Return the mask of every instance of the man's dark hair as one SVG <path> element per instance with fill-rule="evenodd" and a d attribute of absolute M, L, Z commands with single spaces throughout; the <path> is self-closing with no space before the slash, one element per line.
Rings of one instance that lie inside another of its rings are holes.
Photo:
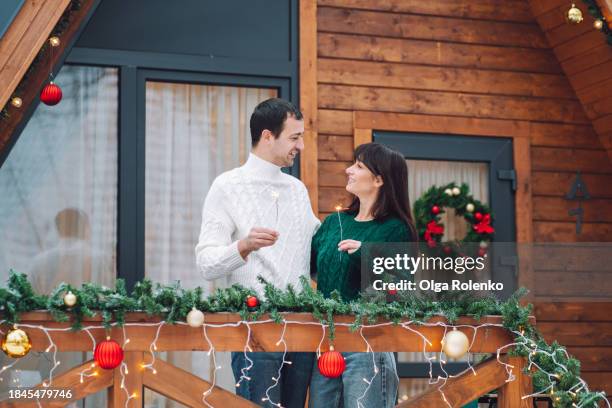
<path fill-rule="evenodd" d="M 250 119 L 250 128 L 252 140 L 252 146 L 256 146 L 260 139 L 263 131 L 267 129 L 277 138 L 279 137 L 284 128 L 285 122 L 288 117 L 293 117 L 297 120 L 302 120 L 303 116 L 299 109 L 290 102 L 277 98 L 272 98 L 259 103 L 256 107 Z"/>

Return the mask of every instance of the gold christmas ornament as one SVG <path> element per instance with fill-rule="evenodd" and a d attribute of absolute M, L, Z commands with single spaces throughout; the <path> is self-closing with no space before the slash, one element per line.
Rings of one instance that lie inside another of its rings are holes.
<path fill-rule="evenodd" d="M 20 329 L 14 328 L 8 332 L 2 341 L 2 349 L 9 357 L 14 358 L 19 358 L 25 356 L 31 349 L 32 345 L 28 336 L 24 331 Z"/>
<path fill-rule="evenodd" d="M 52 47 L 56 47 L 60 45 L 61 41 L 60 41 L 59 37 L 55 36 L 53 36 L 49 38 L 49 42 Z"/>
<path fill-rule="evenodd" d="M 600 19 L 596 19 L 593 24 L 594 28 L 598 30 L 602 30 L 603 26 L 603 21 Z"/>
<path fill-rule="evenodd" d="M 202 326 L 204 322 L 204 314 L 199 310 L 194 307 L 193 307 L 191 311 L 188 314 L 186 319 L 189 326 L 196 328 Z"/>
<path fill-rule="evenodd" d="M 462 332 L 453 327 L 453 331 L 447 332 L 442 341 L 442 350 L 449 358 L 457 359 L 463 356 L 468 352 L 469 348 L 469 340 L 467 336 Z"/>
<path fill-rule="evenodd" d="M 77 301 L 77 297 L 70 291 L 68 291 L 65 295 L 63 301 L 64 299 L 64 304 L 69 307 L 71 307 L 75 305 Z"/>
<path fill-rule="evenodd" d="M 19 97 L 13 97 L 11 101 L 11 103 L 14 107 L 19 108 L 21 107 L 23 102 L 21 98 Z"/>
<path fill-rule="evenodd" d="M 573 2 L 571 7 L 568 11 L 566 17 L 567 21 L 571 24 L 578 24 L 583 21 L 583 17 L 582 12 L 579 8 L 576 7 L 574 3 Z"/>

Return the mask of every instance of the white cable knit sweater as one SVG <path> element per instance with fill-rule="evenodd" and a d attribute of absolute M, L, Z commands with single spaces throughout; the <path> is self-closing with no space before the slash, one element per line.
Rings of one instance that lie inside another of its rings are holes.
<path fill-rule="evenodd" d="M 199 240 L 195 250 L 196 262 L 206 281 L 228 276 L 228 284 L 236 283 L 255 289 L 261 296 L 263 287 L 256 279 L 260 275 L 283 290 L 290 283 L 299 289 L 299 276 L 304 275 L 309 276 L 311 239 L 320 222 L 313 213 L 306 188 L 300 180 L 282 172 L 281 168 L 251 153 L 245 165 L 219 175 L 213 182 L 204 202 Z M 275 245 L 252 252 L 244 261 L 237 248 L 238 240 L 245 238 L 252 227 L 272 228 L 280 233 Z"/>

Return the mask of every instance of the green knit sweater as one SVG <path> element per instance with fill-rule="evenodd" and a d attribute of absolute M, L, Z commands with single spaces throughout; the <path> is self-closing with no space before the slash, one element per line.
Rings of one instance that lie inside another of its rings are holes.
<path fill-rule="evenodd" d="M 311 274 L 317 274 L 317 288 L 328 298 L 333 290 L 338 290 L 345 301 L 354 299 L 359 296 L 361 279 L 361 249 L 351 254 L 344 252 L 338 251 L 338 244 L 341 240 L 350 239 L 365 242 L 408 242 L 414 240 L 411 232 L 404 222 L 398 218 L 390 218 L 383 221 L 356 221 L 354 215 L 346 213 L 333 213 L 326 218 L 312 240 Z"/>

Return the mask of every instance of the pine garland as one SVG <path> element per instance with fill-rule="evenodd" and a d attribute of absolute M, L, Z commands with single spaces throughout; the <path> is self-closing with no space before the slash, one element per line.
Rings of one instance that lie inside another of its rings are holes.
<path fill-rule="evenodd" d="M 417 296 L 408 291 L 400 292 L 389 303 L 384 293 L 368 294 L 350 302 L 344 301 L 336 291 L 328 299 L 311 287 L 307 278 L 302 276 L 300 292 L 290 285 L 284 292 L 259 276 L 259 280 L 264 286 L 264 296 L 257 311 L 250 311 L 244 300 L 249 296 L 258 296 L 254 290 L 235 285 L 225 289 L 218 289 L 208 297 L 204 297 L 202 288 L 183 289 L 178 282 L 171 285 L 155 284 L 146 279 L 136 284 L 132 294 L 128 293 L 124 281 L 118 278 L 114 290 L 91 283 L 83 284 L 80 289 L 61 282 L 49 296 L 36 294 L 26 275 L 11 270 L 7 288 L 0 288 L 0 311 L 6 324 L 18 323 L 21 313 L 47 309 L 57 322 L 73 321 L 73 330 L 79 330 L 85 318 L 101 315 L 105 327 L 124 325 L 126 312 L 141 312 L 162 317 L 168 323 L 184 321 L 189 311 L 194 307 L 206 313 L 225 312 L 239 313 L 245 321 L 256 320 L 266 313 L 278 323 L 282 322 L 282 312 L 310 312 L 321 324 L 329 326 L 329 335 L 332 340 L 334 336 L 333 317 L 337 315 L 355 315 L 355 320 L 351 328 L 356 331 L 363 323 L 373 323 L 382 318 L 397 323 L 408 320 L 423 324 L 435 316 L 443 316 L 452 324 L 461 316 L 468 316 L 478 320 L 487 315 L 501 315 L 504 328 L 516 334 L 513 354 L 530 359 L 538 370 L 526 372 L 533 377 L 534 390 L 550 390 L 554 407 L 570 408 L 576 405 L 587 408 L 596 408 L 604 393 L 575 391 L 580 384 L 580 362 L 567 354 L 566 349 L 555 342 L 549 346 L 528 319 L 532 313 L 532 305 L 522 306 L 519 301 L 527 292 L 524 288 L 516 292 L 509 300 L 502 302 L 492 297 L 476 297 L 468 293 L 444 293 L 435 297 Z M 69 308 L 64 304 L 63 297 L 69 290 L 77 296 L 76 304 Z"/>

